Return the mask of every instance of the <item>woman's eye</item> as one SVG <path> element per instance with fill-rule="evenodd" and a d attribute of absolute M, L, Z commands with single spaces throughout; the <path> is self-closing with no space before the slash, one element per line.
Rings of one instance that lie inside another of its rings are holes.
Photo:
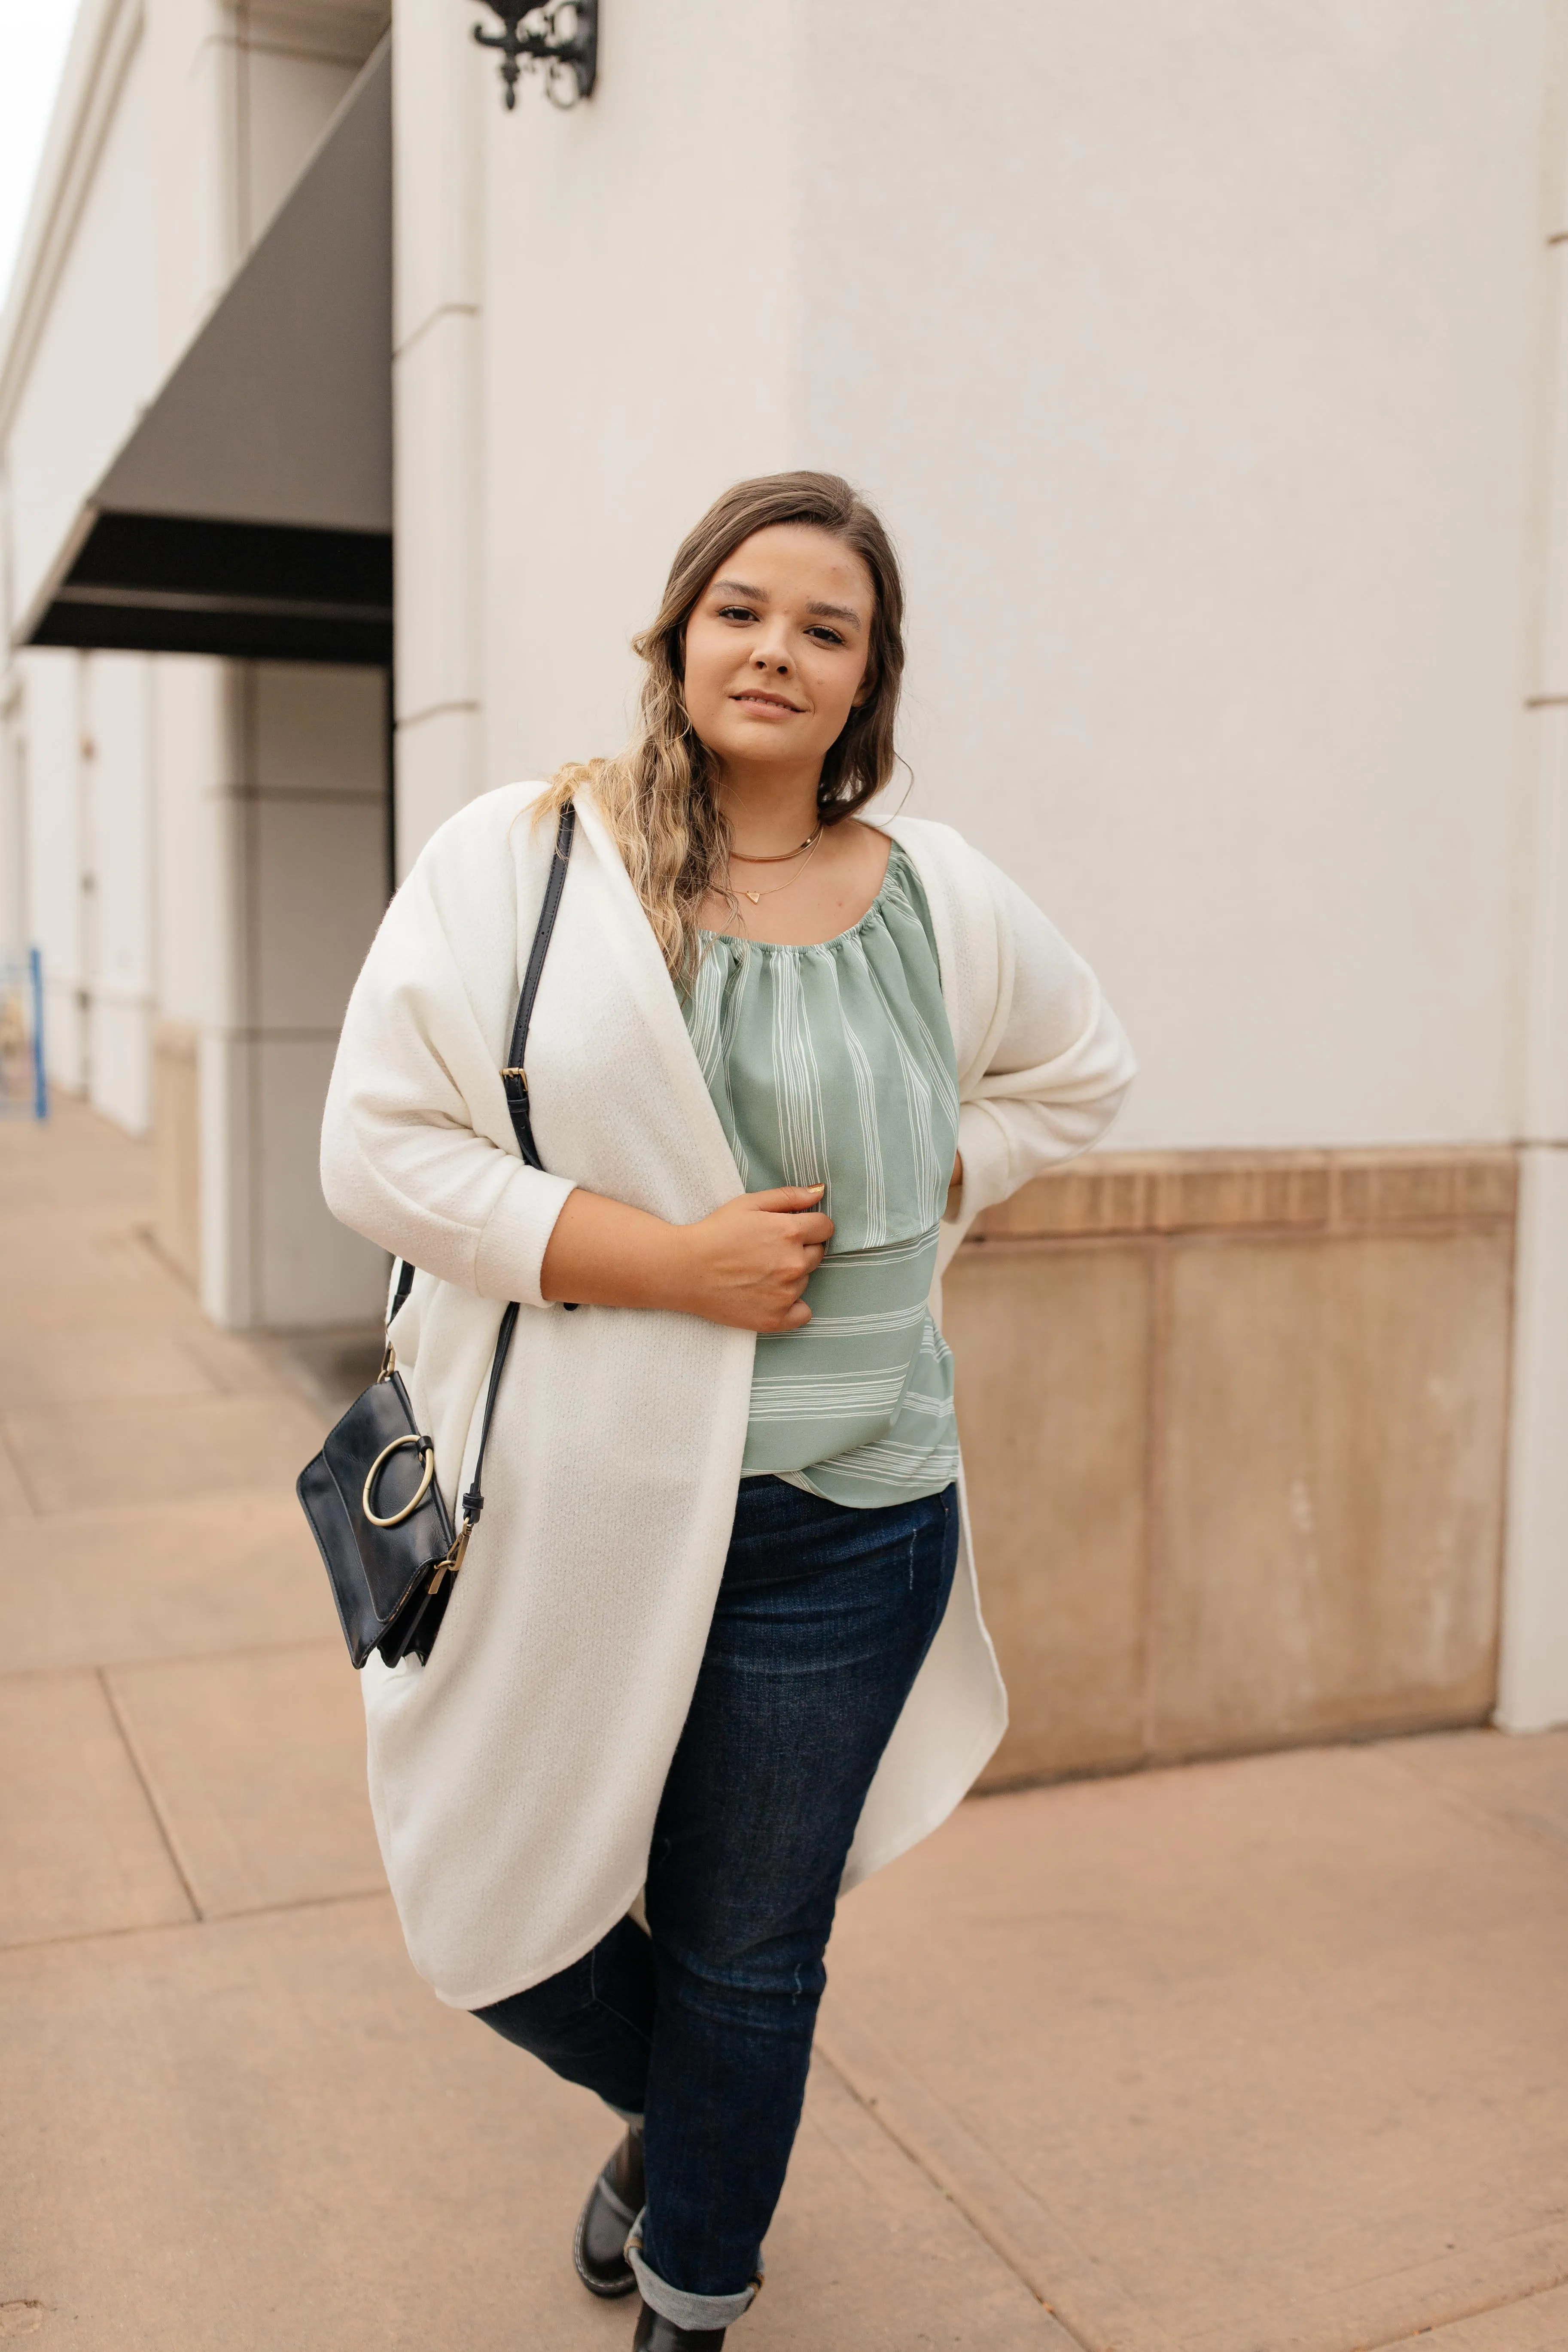
<path fill-rule="evenodd" d="M 845 641 L 838 632 L 826 627 L 820 626 L 811 629 L 810 634 L 820 640 L 832 645 L 842 646 Z"/>
<path fill-rule="evenodd" d="M 750 608 L 730 605 L 720 609 L 720 617 L 735 620 L 749 621 L 754 620 L 756 615 Z"/>

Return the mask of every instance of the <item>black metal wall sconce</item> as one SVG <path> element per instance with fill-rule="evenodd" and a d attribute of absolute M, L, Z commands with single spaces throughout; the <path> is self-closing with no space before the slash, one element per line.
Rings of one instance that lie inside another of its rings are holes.
<path fill-rule="evenodd" d="M 591 95 L 596 79 L 598 0 L 485 0 L 504 28 L 499 35 L 474 26 L 474 38 L 479 45 L 500 52 L 505 108 L 514 110 L 520 72 L 535 72 L 542 62 L 545 96 L 558 108 L 569 109 Z"/>

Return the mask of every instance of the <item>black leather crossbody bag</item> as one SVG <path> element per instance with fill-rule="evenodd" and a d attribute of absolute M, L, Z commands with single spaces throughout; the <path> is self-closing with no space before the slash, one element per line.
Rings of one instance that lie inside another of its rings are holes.
<path fill-rule="evenodd" d="M 400 1262 L 381 1372 L 331 1431 L 320 1454 L 301 1471 L 296 1489 L 325 1565 L 353 1663 L 362 1668 L 374 1648 L 390 1666 L 411 1654 L 428 1660 L 469 1539 L 483 1510 L 482 1470 L 493 1412 L 519 1310 L 516 1302 L 505 1307 L 492 1361 L 472 1480 L 462 1500 L 462 1522 L 455 1531 L 437 1482 L 433 1439 L 420 1432 L 391 1346 L 390 1325 L 410 1293 L 415 1268 Z M 524 1060 L 531 1014 L 563 890 L 574 830 L 574 810 L 569 803 L 562 813 L 545 895 L 523 980 L 503 1082 L 521 1154 L 527 1166 L 542 1168 L 531 1131 Z"/>

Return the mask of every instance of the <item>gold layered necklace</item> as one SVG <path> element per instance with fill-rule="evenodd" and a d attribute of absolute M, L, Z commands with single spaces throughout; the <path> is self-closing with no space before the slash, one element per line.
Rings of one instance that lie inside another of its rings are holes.
<path fill-rule="evenodd" d="M 800 860 L 796 871 L 784 883 L 765 891 L 742 890 L 739 893 L 755 906 L 764 898 L 779 894 L 789 887 L 799 878 L 822 836 L 823 827 L 820 823 L 811 836 L 788 852 L 754 856 L 732 850 L 726 855 L 726 881 L 732 892 L 734 887 L 730 871 L 730 856 L 739 856 L 744 863 L 766 865 Z"/>

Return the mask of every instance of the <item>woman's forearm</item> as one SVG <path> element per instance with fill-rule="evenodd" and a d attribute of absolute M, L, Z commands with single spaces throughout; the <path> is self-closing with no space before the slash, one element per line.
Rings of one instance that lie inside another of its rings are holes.
<path fill-rule="evenodd" d="M 546 1301 L 650 1308 L 675 1305 L 681 1240 L 688 1229 L 673 1225 L 647 1213 L 579 1188 L 573 1191 L 560 1212 L 542 1261 L 540 1287 Z"/>
<path fill-rule="evenodd" d="M 833 1233 L 832 1221 L 819 1211 L 823 1187 L 774 1189 L 735 1198 L 704 1219 L 682 1226 L 578 1187 L 570 1193 L 559 1213 L 542 1260 L 539 1285 L 545 1301 L 682 1312 L 761 1332 L 795 1328 L 811 1318 L 801 1296 Z M 962 1160 L 955 1159 L 952 1183 L 962 1186 Z"/>
<path fill-rule="evenodd" d="M 580 1188 L 570 1193 L 560 1213 L 542 1263 L 541 1291 L 546 1301 L 686 1312 L 725 1325 L 763 1331 L 793 1328 L 811 1318 L 800 1297 L 833 1232 L 832 1223 L 818 1208 L 823 1187 L 775 1189 L 737 1197 L 690 1225 L 679 1225 Z"/>

